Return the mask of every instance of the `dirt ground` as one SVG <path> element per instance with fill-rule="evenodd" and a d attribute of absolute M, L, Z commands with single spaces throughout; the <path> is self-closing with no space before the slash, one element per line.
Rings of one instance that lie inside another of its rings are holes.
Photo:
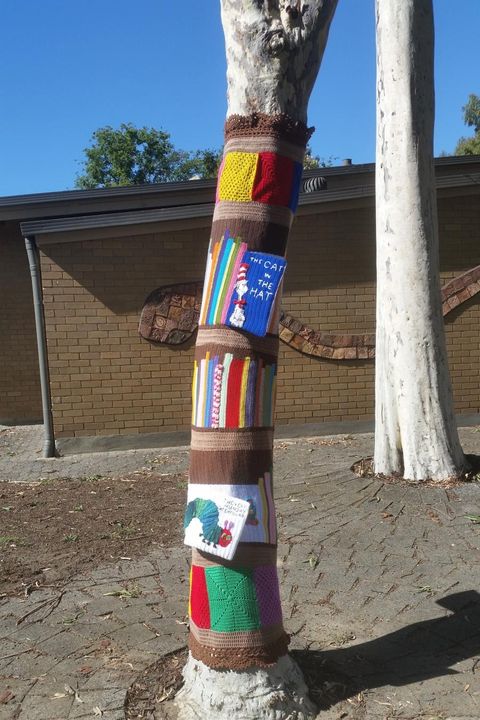
<path fill-rule="evenodd" d="M 168 474 L 144 470 L 113 478 L 89 476 L 80 480 L 56 479 L 22 485 L 5 483 L 0 484 L 0 598 L 9 595 L 28 594 L 31 589 L 37 586 L 59 587 L 70 578 L 85 569 L 121 559 L 144 555 L 151 546 L 169 547 L 180 544 L 185 490 L 187 482 L 187 474 Z"/>

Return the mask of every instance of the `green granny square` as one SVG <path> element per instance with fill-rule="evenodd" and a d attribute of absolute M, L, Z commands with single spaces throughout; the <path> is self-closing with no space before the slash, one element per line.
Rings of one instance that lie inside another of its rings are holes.
<path fill-rule="evenodd" d="M 237 568 L 233 569 L 222 567 L 206 567 L 205 572 L 210 610 L 211 630 L 219 632 L 235 632 L 260 629 L 260 620 L 254 583 L 251 570 Z"/>

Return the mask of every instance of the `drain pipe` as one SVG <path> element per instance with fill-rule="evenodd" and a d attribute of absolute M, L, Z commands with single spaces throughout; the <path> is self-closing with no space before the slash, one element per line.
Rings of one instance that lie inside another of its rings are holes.
<path fill-rule="evenodd" d="M 44 433 L 43 457 L 51 458 L 56 456 L 56 451 L 51 404 L 50 379 L 49 375 L 47 345 L 44 313 L 43 298 L 40 276 L 40 268 L 38 248 L 34 236 L 27 236 L 25 242 L 30 269 L 34 306 L 35 320 L 38 354 L 40 377 Z"/>

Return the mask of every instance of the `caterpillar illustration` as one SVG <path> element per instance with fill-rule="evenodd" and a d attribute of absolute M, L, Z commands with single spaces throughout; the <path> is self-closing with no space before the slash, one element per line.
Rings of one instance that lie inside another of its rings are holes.
<path fill-rule="evenodd" d="M 186 529 L 194 518 L 198 518 L 201 522 L 203 531 L 200 536 L 207 545 L 226 547 L 232 542 L 232 534 L 231 530 L 235 524 L 231 522 L 226 522 L 223 528 L 218 524 L 219 516 L 219 511 L 217 505 L 211 500 L 207 500 L 198 498 L 189 502 L 186 509 L 184 521 L 184 528 Z"/>
<path fill-rule="evenodd" d="M 249 508 L 247 517 L 246 522 L 247 525 L 251 525 L 256 526 L 260 523 L 257 517 L 257 511 L 255 502 L 250 498 L 248 498 L 247 501 L 249 504 Z"/>

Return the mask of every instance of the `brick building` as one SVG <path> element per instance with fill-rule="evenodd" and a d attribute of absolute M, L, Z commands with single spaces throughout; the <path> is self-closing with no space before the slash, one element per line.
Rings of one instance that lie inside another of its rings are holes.
<path fill-rule="evenodd" d="M 177 347 L 149 342 L 138 334 L 139 319 L 147 296 L 158 287 L 202 280 L 213 207 L 214 184 L 211 180 L 183 183 L 0 198 L 0 361 L 0 423 L 38 422 L 42 417 L 37 348 L 30 275 L 23 237 L 28 235 L 39 248 L 54 430 L 57 440 L 96 436 L 117 436 L 185 430 L 190 426 L 190 385 L 193 357 L 193 340 Z M 329 189 L 302 195 L 291 235 L 283 307 L 276 418 L 278 425 L 372 419 L 374 410 L 374 382 L 373 339 L 375 315 L 375 255 L 374 166 L 366 165 L 324 169 Z M 447 340 L 457 415 L 479 413 L 480 307 L 480 158 L 476 157 L 442 158 L 436 162 L 437 176 L 442 280 Z"/>

